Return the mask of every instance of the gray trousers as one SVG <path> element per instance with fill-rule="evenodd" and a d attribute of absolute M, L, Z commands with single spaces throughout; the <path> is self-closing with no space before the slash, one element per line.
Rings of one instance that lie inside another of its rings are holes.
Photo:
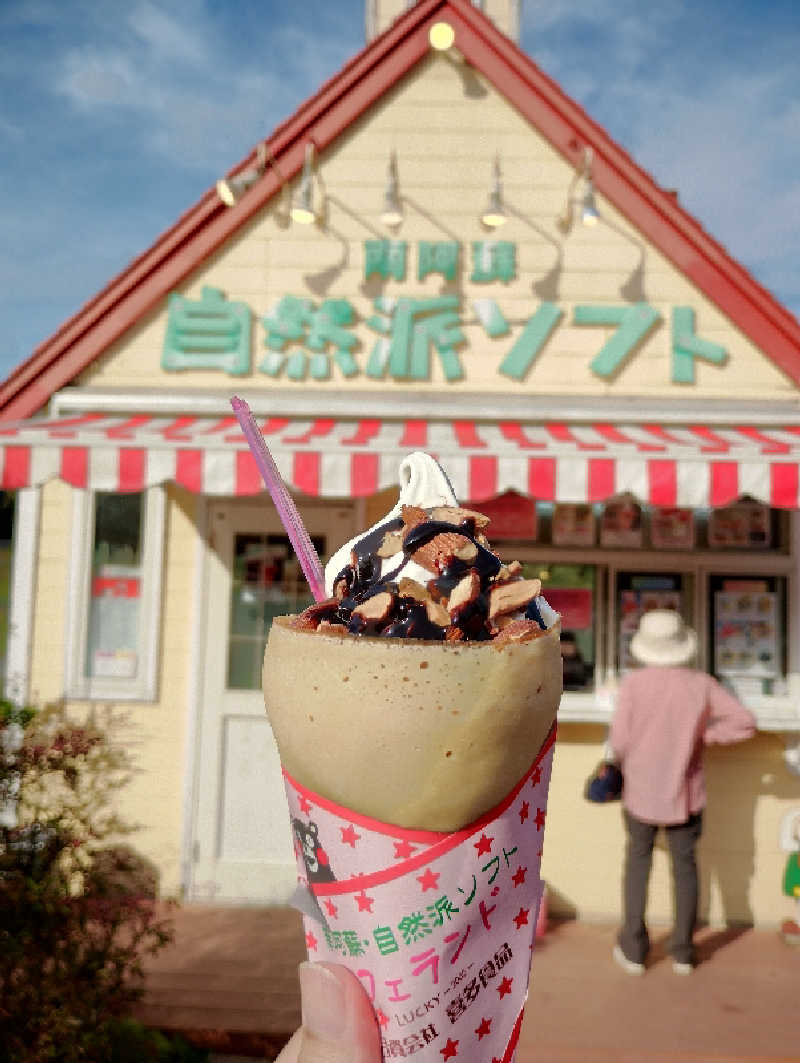
<path fill-rule="evenodd" d="M 644 963 L 649 947 L 649 937 L 645 921 L 648 885 L 652 861 L 653 845 L 659 826 L 640 821 L 624 810 L 628 837 L 623 884 L 623 924 L 619 934 L 618 942 L 625 956 L 633 962 Z M 702 831 L 702 812 L 693 815 L 684 823 L 664 827 L 672 862 L 674 913 L 674 923 L 670 949 L 674 960 L 683 963 L 694 963 L 693 934 L 697 918 L 698 882 L 695 848 Z"/>

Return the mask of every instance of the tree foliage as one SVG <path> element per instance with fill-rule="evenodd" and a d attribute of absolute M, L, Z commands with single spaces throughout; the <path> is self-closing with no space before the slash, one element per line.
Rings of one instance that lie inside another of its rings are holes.
<path fill-rule="evenodd" d="M 77 724 L 59 704 L 37 712 L 0 701 L 0 1063 L 97 1063 L 114 1058 L 120 1019 L 128 1015 L 143 991 L 143 960 L 172 941 L 172 925 L 163 903 L 158 903 L 156 870 L 121 839 L 136 828 L 121 821 L 114 809 L 113 795 L 131 776 L 131 763 L 123 747 L 113 741 L 114 719 L 110 711 L 102 723 L 93 715 Z"/>

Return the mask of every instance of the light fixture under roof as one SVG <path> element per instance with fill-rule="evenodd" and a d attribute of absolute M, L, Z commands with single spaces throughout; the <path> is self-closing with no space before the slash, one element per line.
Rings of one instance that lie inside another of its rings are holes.
<path fill-rule="evenodd" d="M 402 223 L 404 216 L 402 204 L 399 198 L 396 154 L 393 150 L 390 156 L 387 177 L 387 181 L 383 206 L 380 217 L 381 222 L 388 227 L 395 228 Z"/>
<path fill-rule="evenodd" d="M 446 52 L 451 48 L 455 40 L 455 31 L 450 23 L 442 21 L 433 24 L 429 31 L 429 42 L 432 48 L 438 51 Z"/>
<path fill-rule="evenodd" d="M 587 146 L 584 150 L 581 170 L 574 174 L 569 186 L 565 208 L 557 220 L 557 226 L 565 234 L 569 232 L 575 219 L 576 207 L 581 223 L 585 226 L 590 227 L 595 225 L 602 219 L 596 203 L 592 172 L 593 150 Z"/>
<path fill-rule="evenodd" d="M 497 228 L 505 224 L 507 219 L 502 198 L 501 178 L 499 157 L 495 156 L 493 174 L 493 181 L 487 205 L 481 216 L 481 223 L 490 228 Z"/>
<path fill-rule="evenodd" d="M 267 159 L 267 151 L 265 143 L 258 144 L 256 166 L 248 169 L 229 177 L 221 179 L 216 182 L 216 191 L 219 198 L 226 206 L 234 206 L 238 201 L 263 175 L 266 169 Z"/>
<path fill-rule="evenodd" d="M 310 141 L 306 147 L 304 166 L 299 189 L 292 203 L 290 214 L 292 221 L 305 225 L 313 224 L 317 219 L 317 213 L 314 202 L 314 145 Z"/>

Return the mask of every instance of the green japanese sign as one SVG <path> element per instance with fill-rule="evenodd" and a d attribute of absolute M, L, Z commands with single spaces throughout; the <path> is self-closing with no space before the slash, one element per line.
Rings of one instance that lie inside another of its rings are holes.
<path fill-rule="evenodd" d="M 478 325 L 491 340 L 508 343 L 496 372 L 514 381 L 524 381 L 565 316 L 562 309 L 550 301 L 539 302 L 525 320 L 509 322 L 495 298 L 489 295 L 467 299 L 456 286 L 462 272 L 461 245 L 456 241 L 420 241 L 416 248 L 417 282 L 438 274 L 448 285 L 439 295 L 375 296 L 370 309 L 360 312 L 348 298 L 317 300 L 302 296 L 284 295 L 261 317 L 257 372 L 294 381 L 330 379 L 335 367 L 345 379 L 358 376 L 399 381 L 429 381 L 436 359 L 447 383 L 465 379 L 462 355 L 468 343 L 464 325 Z M 243 303 L 229 302 L 219 288 L 203 287 L 200 300 L 192 301 L 174 292 L 168 299 L 168 319 L 161 364 L 166 371 L 208 369 L 241 376 L 252 371 L 251 309 Z M 662 315 L 645 301 L 633 304 L 579 304 L 573 308 L 572 325 L 615 331 L 602 342 L 588 366 L 597 377 L 610 380 L 627 364 L 648 334 L 662 322 Z M 671 381 L 676 384 L 693 384 L 697 359 L 721 366 L 727 359 L 725 348 L 696 336 L 693 308 L 673 307 L 671 319 Z M 471 242 L 470 283 L 478 285 L 506 284 L 517 278 L 516 246 L 509 241 L 481 240 Z M 409 257 L 407 241 L 384 239 L 364 242 L 364 280 L 405 281 Z M 355 330 L 358 325 L 371 331 L 375 337 L 360 362 L 354 356 L 364 343 Z"/>

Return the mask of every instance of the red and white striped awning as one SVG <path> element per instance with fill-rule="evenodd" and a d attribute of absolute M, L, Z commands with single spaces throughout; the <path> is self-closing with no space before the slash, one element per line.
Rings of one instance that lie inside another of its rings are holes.
<path fill-rule="evenodd" d="M 301 493 L 327 497 L 364 496 L 396 483 L 399 462 L 410 450 L 427 450 L 443 464 L 460 499 L 480 501 L 511 489 L 547 502 L 596 502 L 626 491 L 653 505 L 699 507 L 724 505 L 745 493 L 779 508 L 799 507 L 800 424 L 779 427 L 630 424 L 456 420 L 288 419 L 275 417 L 258 422 L 285 482 Z M 192 491 L 213 495 L 250 495 L 264 488 L 235 417 L 170 417 L 86 414 L 58 419 L 0 423 L 0 488 L 7 490 L 37 485 L 57 477 L 76 487 L 110 491 L 133 491 L 170 480 Z"/>

